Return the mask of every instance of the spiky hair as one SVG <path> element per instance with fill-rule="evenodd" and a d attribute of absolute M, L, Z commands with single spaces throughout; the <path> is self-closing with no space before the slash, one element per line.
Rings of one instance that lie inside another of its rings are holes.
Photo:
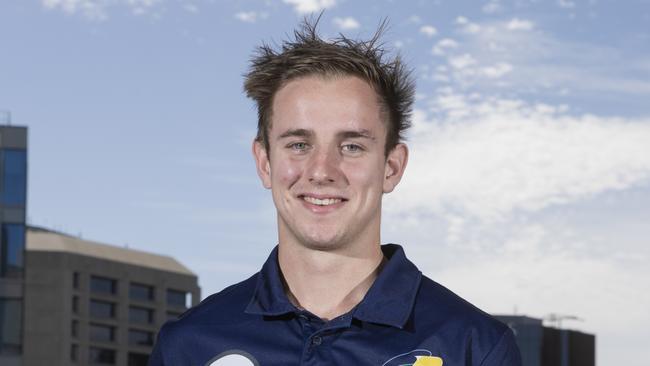
<path fill-rule="evenodd" d="M 252 59 L 249 70 L 245 77 L 244 89 L 248 97 L 256 101 L 258 112 L 258 128 L 256 140 L 262 143 L 268 151 L 269 146 L 268 133 L 271 126 L 271 119 L 273 99 L 277 91 L 289 81 L 301 77 L 315 75 L 328 77 L 345 76 L 356 76 L 368 82 L 376 92 L 387 122 L 386 155 L 403 139 L 403 132 L 411 126 L 410 120 L 414 96 L 415 84 L 410 71 L 406 68 L 399 55 L 388 59 L 385 48 L 378 41 L 386 29 L 387 21 L 383 20 L 371 40 L 353 40 L 341 34 L 336 39 L 325 41 L 317 34 L 318 17 L 314 22 L 306 18 L 295 31 L 293 41 L 283 41 L 280 49 L 276 50 L 268 44 L 261 45 Z"/>

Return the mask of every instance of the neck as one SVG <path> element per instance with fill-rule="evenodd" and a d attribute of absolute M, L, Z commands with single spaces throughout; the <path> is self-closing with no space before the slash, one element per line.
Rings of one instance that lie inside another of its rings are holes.
<path fill-rule="evenodd" d="M 281 242 L 279 246 L 278 260 L 285 282 L 285 290 L 289 299 L 298 307 L 305 309 L 325 320 L 329 320 L 349 312 L 361 301 L 377 277 L 381 269 L 384 257 L 380 247 L 378 243 L 361 250 L 349 250 L 341 249 L 333 251 L 323 251 L 310 249 L 300 245 L 293 245 L 289 242 Z"/>

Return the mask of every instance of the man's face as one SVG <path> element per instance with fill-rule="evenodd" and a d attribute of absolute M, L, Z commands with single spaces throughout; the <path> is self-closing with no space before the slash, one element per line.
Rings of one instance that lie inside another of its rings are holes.
<path fill-rule="evenodd" d="M 379 243 L 379 234 L 382 194 L 393 190 L 401 178 L 407 159 L 406 145 L 400 144 L 385 157 L 384 152 L 387 131 L 375 91 L 362 79 L 350 76 L 323 78 L 315 75 L 291 80 L 276 93 L 272 107 L 272 121 L 269 133 L 269 147 L 268 154 L 261 143 L 253 143 L 258 172 L 265 187 L 271 189 L 278 216 L 280 242 L 289 241 L 315 249 L 326 250 L 366 242 Z"/>

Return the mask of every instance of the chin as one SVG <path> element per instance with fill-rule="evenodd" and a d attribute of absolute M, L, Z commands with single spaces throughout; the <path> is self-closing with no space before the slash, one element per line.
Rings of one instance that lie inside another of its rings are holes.
<path fill-rule="evenodd" d="M 345 241 L 341 237 L 337 236 L 318 236 L 304 236 L 300 240 L 304 246 L 310 249 L 322 251 L 330 251 L 339 249 L 345 246 Z"/>

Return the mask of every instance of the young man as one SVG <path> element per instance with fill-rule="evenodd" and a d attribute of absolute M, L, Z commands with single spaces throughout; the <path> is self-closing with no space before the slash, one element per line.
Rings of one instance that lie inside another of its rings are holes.
<path fill-rule="evenodd" d="M 254 59 L 245 84 L 246 93 L 257 103 L 259 113 L 258 132 L 253 148 L 257 171 L 264 187 L 271 190 L 277 213 L 279 243 L 259 273 L 208 298 L 177 320 L 164 325 L 150 360 L 150 366 L 289 365 L 373 365 L 517 366 L 521 363 L 511 330 L 423 275 L 407 258 L 399 245 L 380 245 L 381 202 L 383 194 L 391 192 L 399 182 L 407 165 L 408 149 L 401 141 L 401 134 L 408 126 L 414 91 L 413 81 L 398 59 L 384 60 L 382 48 L 376 46 L 378 35 L 369 42 L 359 42 L 343 38 L 329 42 L 320 39 L 313 26 L 306 23 L 294 41 L 285 43 L 279 53 L 265 46 Z"/>

